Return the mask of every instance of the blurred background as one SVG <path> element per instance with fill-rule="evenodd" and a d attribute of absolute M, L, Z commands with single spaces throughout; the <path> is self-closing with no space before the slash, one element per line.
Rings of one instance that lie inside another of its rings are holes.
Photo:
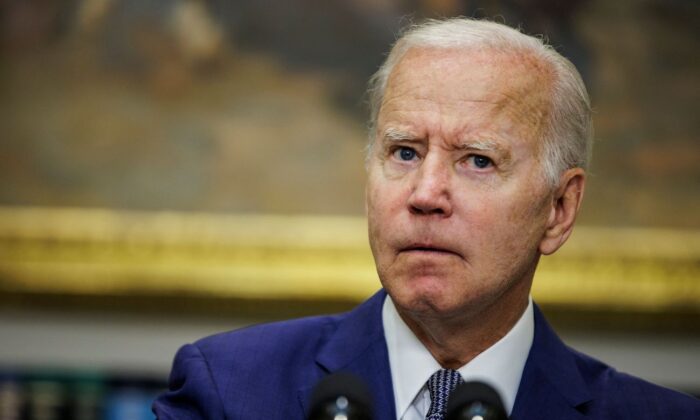
<path fill-rule="evenodd" d="M 461 15 L 494 19 L 544 37 L 579 68 L 591 92 L 597 141 L 586 196 L 576 232 L 561 253 L 543 260 L 533 295 L 567 342 L 623 370 L 683 391 L 700 396 L 700 119 L 697 115 L 700 96 L 700 3 L 693 0 L 345 0 L 332 2 L 315 0 L 0 0 L 0 419 L 147 419 L 152 396 L 164 387 L 172 358 L 178 346 L 206 335 L 264 321 L 347 310 L 380 288 L 365 238 L 363 150 L 366 140 L 366 81 L 378 67 L 402 26 L 428 18 Z"/>

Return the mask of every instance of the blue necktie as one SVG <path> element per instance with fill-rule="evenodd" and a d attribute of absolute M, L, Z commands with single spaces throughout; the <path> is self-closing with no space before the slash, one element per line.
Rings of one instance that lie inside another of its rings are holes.
<path fill-rule="evenodd" d="M 429 379 L 427 383 L 431 401 L 429 410 L 426 416 L 426 420 L 443 420 L 444 418 L 449 396 L 459 383 L 463 382 L 459 372 L 449 369 L 441 369 L 433 374 Z"/>

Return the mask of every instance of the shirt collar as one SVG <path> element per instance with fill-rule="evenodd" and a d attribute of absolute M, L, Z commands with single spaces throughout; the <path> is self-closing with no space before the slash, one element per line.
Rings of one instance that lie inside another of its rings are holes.
<path fill-rule="evenodd" d="M 494 344 L 458 370 L 465 381 L 476 380 L 487 383 L 494 387 L 502 397 L 505 408 L 509 415 L 512 410 L 522 374 L 534 336 L 534 319 L 532 298 L 521 317 L 507 334 Z M 441 367 L 400 317 L 390 297 L 386 297 L 383 307 L 382 318 L 389 358 L 397 414 L 401 417 L 408 409 L 431 375 Z"/>

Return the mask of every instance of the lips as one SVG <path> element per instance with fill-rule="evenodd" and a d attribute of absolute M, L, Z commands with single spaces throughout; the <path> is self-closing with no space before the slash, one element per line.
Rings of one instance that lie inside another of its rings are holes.
<path fill-rule="evenodd" d="M 460 256 L 460 254 L 452 250 L 452 249 L 440 246 L 436 246 L 431 244 L 415 243 L 401 248 L 399 251 L 401 253 L 421 253 L 429 255 L 430 254 L 438 255 L 443 254 L 448 254 Z"/>

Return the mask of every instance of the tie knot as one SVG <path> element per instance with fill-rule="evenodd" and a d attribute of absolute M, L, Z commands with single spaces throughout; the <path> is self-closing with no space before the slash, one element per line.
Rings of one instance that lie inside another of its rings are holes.
<path fill-rule="evenodd" d="M 441 369 L 433 374 L 429 379 L 427 383 L 431 401 L 429 410 L 425 420 L 443 420 L 444 418 L 448 400 L 451 393 L 463 381 L 458 371 L 450 369 Z"/>

